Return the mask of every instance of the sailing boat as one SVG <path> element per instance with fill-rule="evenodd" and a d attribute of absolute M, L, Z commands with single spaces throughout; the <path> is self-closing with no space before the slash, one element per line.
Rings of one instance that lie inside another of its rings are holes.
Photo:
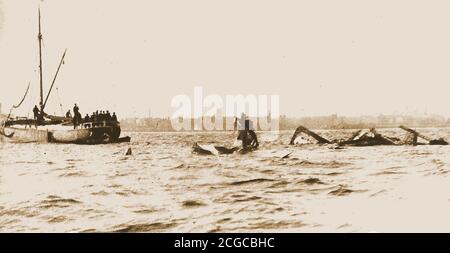
<path fill-rule="evenodd" d="M 131 137 L 126 137 L 120 138 L 121 131 L 120 124 L 117 120 L 106 117 L 101 117 L 86 121 L 81 118 L 81 114 L 73 116 L 75 118 L 55 116 L 45 113 L 45 107 L 57 77 L 60 68 L 64 60 L 66 52 L 64 52 L 50 88 L 45 100 L 43 95 L 42 46 L 41 19 L 40 8 L 38 14 L 39 34 L 38 32 L 39 50 L 39 62 L 40 108 L 35 107 L 36 115 L 33 119 L 22 117 L 11 118 L 11 110 L 9 115 L 0 125 L 0 142 L 27 143 L 62 143 L 85 144 L 100 144 L 124 142 L 129 142 Z M 18 108 L 24 101 L 29 89 L 29 85 L 21 102 L 17 105 L 12 108 Z"/>

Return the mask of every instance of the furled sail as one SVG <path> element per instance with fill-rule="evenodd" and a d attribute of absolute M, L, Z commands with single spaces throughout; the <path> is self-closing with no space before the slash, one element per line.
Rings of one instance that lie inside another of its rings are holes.
<path fill-rule="evenodd" d="M 55 121 L 70 122 L 72 121 L 72 118 L 63 117 L 61 116 L 57 116 L 46 114 L 44 116 L 49 119 Z"/>

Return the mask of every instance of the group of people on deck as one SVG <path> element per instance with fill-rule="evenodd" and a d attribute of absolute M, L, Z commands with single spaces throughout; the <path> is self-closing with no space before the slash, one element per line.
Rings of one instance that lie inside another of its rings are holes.
<path fill-rule="evenodd" d="M 96 111 L 91 114 L 91 116 L 90 117 L 87 113 L 84 119 L 85 121 L 86 122 L 97 122 L 110 121 L 117 122 L 117 117 L 114 111 L 112 115 L 111 115 L 109 111 Z"/>
<path fill-rule="evenodd" d="M 93 126 L 91 127 L 99 126 L 105 122 L 118 122 L 117 117 L 115 112 L 111 115 L 109 111 L 100 111 L 93 112 L 91 116 L 87 114 L 83 119 L 80 110 L 76 103 L 73 108 L 73 116 L 69 109 L 64 117 L 72 119 L 74 126 L 74 130 L 78 126 L 82 124 Z M 44 115 L 36 104 L 33 109 L 34 119 L 36 123 L 44 121 Z M 90 122 L 91 124 L 85 124 Z"/>
<path fill-rule="evenodd" d="M 72 118 L 74 126 L 74 128 L 83 123 L 86 127 L 87 126 L 91 125 L 93 127 L 101 125 L 104 122 L 117 122 L 117 117 L 114 111 L 112 115 L 109 111 L 97 111 L 92 113 L 90 117 L 88 113 L 83 119 L 80 112 L 79 113 L 79 108 L 76 103 L 73 108 L 74 116 L 72 117 L 70 109 L 66 114 L 66 118 Z M 86 124 L 86 123 L 90 123 L 91 124 Z"/>

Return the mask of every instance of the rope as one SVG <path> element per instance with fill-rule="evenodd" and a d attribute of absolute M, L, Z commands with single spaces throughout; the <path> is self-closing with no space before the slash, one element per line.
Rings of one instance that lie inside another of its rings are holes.
<path fill-rule="evenodd" d="M 29 83 L 25 94 L 24 96 L 18 105 L 13 105 L 13 108 L 16 109 L 20 107 L 24 101 L 26 97 L 26 96 L 28 93 L 30 87 L 30 83 Z"/>
<path fill-rule="evenodd" d="M 59 90 L 57 86 L 56 88 L 58 100 L 60 107 L 61 111 L 61 115 L 64 115 L 63 106 L 61 102 L 60 95 L 59 94 Z"/>
<path fill-rule="evenodd" d="M 13 105 L 9 112 L 8 117 L 7 115 L 7 119 L 9 119 L 12 113 L 13 109 L 16 109 L 20 107 L 24 101 L 28 93 L 30 87 L 30 83 L 29 83 L 27 88 L 25 94 L 22 99 L 18 105 Z"/>
<path fill-rule="evenodd" d="M 32 111 L 33 105 L 34 104 L 33 101 L 33 91 L 30 96 L 29 110 L 28 108 L 27 112 L 28 110 L 27 117 L 28 119 L 30 115 L 30 111 Z"/>

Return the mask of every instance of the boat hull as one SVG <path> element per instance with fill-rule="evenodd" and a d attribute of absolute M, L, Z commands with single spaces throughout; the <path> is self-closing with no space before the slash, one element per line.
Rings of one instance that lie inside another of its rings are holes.
<path fill-rule="evenodd" d="M 120 127 L 114 126 L 105 126 L 89 128 L 54 130 L 45 130 L 29 128 L 24 128 L 9 126 L 0 127 L 0 142 L 19 143 L 55 143 L 78 144 L 100 144 L 115 143 L 127 141 L 129 142 L 131 138 L 119 138 L 120 134 Z"/>
<path fill-rule="evenodd" d="M 4 142 L 19 143 L 45 143 L 49 142 L 49 133 L 47 130 L 27 129 L 18 128 L 10 127 L 1 127 L 0 130 L 0 141 Z"/>
<path fill-rule="evenodd" d="M 75 143 L 82 142 L 87 140 L 91 137 L 92 133 L 93 132 L 89 129 L 77 129 L 73 130 L 60 130 L 50 131 L 49 134 L 49 142 L 58 143 Z"/>

